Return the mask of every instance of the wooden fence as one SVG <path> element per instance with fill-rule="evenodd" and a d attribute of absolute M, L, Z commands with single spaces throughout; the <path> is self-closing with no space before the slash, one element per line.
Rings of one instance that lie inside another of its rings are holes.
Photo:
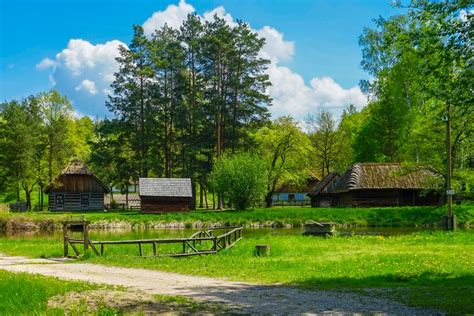
<path fill-rule="evenodd" d="M 152 245 L 152 256 L 171 256 L 175 257 L 184 256 L 210 254 L 215 254 L 221 250 L 227 249 L 235 245 L 242 237 L 242 233 L 243 227 L 219 227 L 197 232 L 187 238 L 144 239 L 138 240 L 121 240 L 99 241 L 90 240 L 88 232 L 84 231 L 83 238 L 69 238 L 67 234 L 67 229 L 64 229 L 64 256 L 67 257 L 69 246 L 74 250 L 76 257 L 80 255 L 79 249 L 76 245 L 81 243 L 84 247 L 84 252 L 91 248 L 97 256 L 103 255 L 105 251 L 105 246 L 118 245 L 129 245 L 133 244 L 138 246 L 138 252 L 140 256 L 144 255 L 143 245 Z M 175 253 L 168 253 L 158 254 L 158 248 L 160 244 L 179 244 L 182 251 Z M 214 232 L 224 229 L 228 231 L 216 236 Z M 87 229 L 88 225 L 82 226 Z"/>

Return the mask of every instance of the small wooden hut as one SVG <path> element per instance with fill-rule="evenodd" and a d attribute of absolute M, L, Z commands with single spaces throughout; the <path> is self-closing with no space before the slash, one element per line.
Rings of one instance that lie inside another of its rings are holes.
<path fill-rule="evenodd" d="M 350 168 L 334 183 L 329 188 L 328 192 L 332 199 L 332 206 L 395 206 L 436 205 L 442 202 L 441 196 L 436 189 L 442 180 L 426 168 L 421 167 L 415 168 L 404 168 L 400 163 L 357 163 Z"/>
<path fill-rule="evenodd" d="M 82 161 L 76 159 L 71 161 L 55 180 L 45 188 L 45 193 L 49 195 L 48 209 L 52 211 L 77 211 L 100 210 L 104 210 L 104 195 L 109 192 L 108 188 L 98 177 L 94 175 Z"/>
<path fill-rule="evenodd" d="M 332 205 L 332 198 L 329 193 L 329 189 L 333 183 L 339 179 L 339 175 L 336 173 L 330 173 L 324 177 L 308 194 L 311 199 L 311 207 L 328 207 Z"/>
<path fill-rule="evenodd" d="M 141 213 L 155 213 L 178 212 L 189 212 L 190 207 L 193 196 L 192 192 L 191 179 L 187 178 L 139 178 L 139 192 L 141 203 Z"/>

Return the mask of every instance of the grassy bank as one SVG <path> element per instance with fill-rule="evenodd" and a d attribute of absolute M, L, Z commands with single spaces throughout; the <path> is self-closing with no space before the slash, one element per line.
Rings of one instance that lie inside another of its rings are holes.
<path fill-rule="evenodd" d="M 390 237 L 370 236 L 337 237 L 328 239 L 295 235 L 287 236 L 268 234 L 261 236 L 247 236 L 233 248 L 214 256 L 191 257 L 179 259 L 167 258 L 138 257 L 136 246 L 112 246 L 107 248 L 104 257 L 96 257 L 90 254 L 81 259 L 87 262 L 130 267 L 138 267 L 176 272 L 187 274 L 229 278 L 235 280 L 269 284 L 280 283 L 311 289 L 326 289 L 347 290 L 394 299 L 412 306 L 430 307 L 453 313 L 474 313 L 474 233 L 468 231 L 455 233 L 429 232 Z M 61 256 L 62 246 L 60 239 L 53 242 L 50 238 L 13 238 L 0 238 L 0 248 L 2 252 L 38 256 Z M 267 243 L 271 245 L 271 255 L 267 257 L 254 257 L 253 250 L 257 243 Z M 151 254 L 151 249 L 145 248 L 145 254 Z"/>
<path fill-rule="evenodd" d="M 80 292 L 97 288 L 97 286 L 86 283 L 78 282 L 67 282 L 54 278 L 28 274 L 24 273 L 13 273 L 0 270 L 0 315 L 39 314 L 55 314 L 60 315 L 64 312 L 60 309 L 48 309 L 48 300 L 54 296 L 59 295 L 63 295 L 71 291 Z M 106 310 L 101 311 L 106 313 Z"/>
<path fill-rule="evenodd" d="M 113 212 L 97 212 L 85 213 L 87 219 L 91 221 L 97 227 L 155 227 L 200 227 L 204 225 L 230 225 L 257 226 L 268 226 L 277 227 L 288 226 L 299 227 L 309 220 L 322 221 L 332 221 L 344 226 L 390 226 L 395 227 L 418 226 L 435 227 L 440 225 L 442 216 L 446 213 L 446 207 L 398 207 L 376 208 L 313 208 L 291 207 L 273 207 L 244 211 L 195 211 L 188 213 L 150 214 L 141 214 L 135 211 Z M 73 215 L 81 214 L 43 212 L 15 213 L 0 212 L 0 229 L 8 230 L 23 229 L 29 230 L 36 229 L 52 229 L 55 225 L 59 226 L 62 221 Z M 468 227 L 474 225 L 474 205 L 455 206 L 458 223 L 461 227 Z"/>

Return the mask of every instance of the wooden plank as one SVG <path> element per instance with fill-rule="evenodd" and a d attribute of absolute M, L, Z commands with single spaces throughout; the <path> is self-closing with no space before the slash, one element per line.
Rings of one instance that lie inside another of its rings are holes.
<path fill-rule="evenodd" d="M 78 255 L 79 257 L 80 253 L 74 244 L 75 243 L 70 243 L 71 247 L 72 247 L 76 254 L 77 257 Z"/>
<path fill-rule="evenodd" d="M 187 240 L 186 243 L 193 251 L 198 252 L 199 252 L 196 248 L 191 245 Z"/>
<path fill-rule="evenodd" d="M 89 246 L 90 244 L 91 248 L 98 257 L 99 255 L 99 253 L 95 246 L 91 243 L 90 242 L 89 240 Z"/>

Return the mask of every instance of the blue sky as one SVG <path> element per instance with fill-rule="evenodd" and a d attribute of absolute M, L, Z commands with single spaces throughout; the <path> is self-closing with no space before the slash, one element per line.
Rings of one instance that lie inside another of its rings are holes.
<path fill-rule="evenodd" d="M 127 1 L 123 0 L 103 1 L 12 1 L 0 0 L 0 101 L 20 98 L 55 87 L 71 99 L 79 114 L 103 117 L 107 112 L 104 102 L 115 66 L 113 61 L 119 43 L 128 43 L 131 37 L 133 24 L 146 24 L 151 28 L 167 23 L 179 23 L 181 17 L 193 11 L 204 17 L 210 12 L 225 16 L 230 24 L 235 19 L 244 20 L 269 43 L 264 52 L 273 61 L 268 73 L 274 85 L 270 91 L 275 103 L 270 112 L 275 116 L 289 114 L 301 117 L 322 107 L 333 109 L 337 112 L 349 103 L 353 103 L 360 107 L 365 106 L 365 100 L 357 86 L 360 79 L 368 77 L 360 68 L 361 54 L 357 39 L 365 26 L 373 26 L 372 19 L 381 15 L 386 17 L 396 13 L 388 0 L 345 0 L 257 1 L 247 0 L 209 1 L 183 0 L 165 1 L 149 0 Z"/>

